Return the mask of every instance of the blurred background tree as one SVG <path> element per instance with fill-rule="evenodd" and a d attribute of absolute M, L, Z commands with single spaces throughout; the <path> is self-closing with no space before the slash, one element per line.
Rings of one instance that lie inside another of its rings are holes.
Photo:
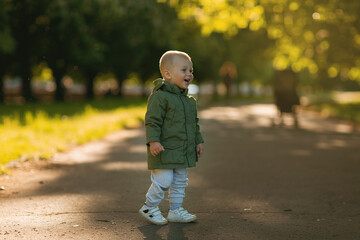
<path fill-rule="evenodd" d="M 276 70 L 289 69 L 297 74 L 302 85 L 312 92 L 336 89 L 343 90 L 360 90 L 360 22 L 358 14 L 360 10 L 360 2 L 356 0 L 343 1 L 337 0 L 308 0 L 304 1 L 296 0 L 143 0 L 136 1 L 126 0 L 55 0 L 51 1 L 5 0 L 0 2 L 0 101 L 4 100 L 4 76 L 21 79 L 21 94 L 24 101 L 34 100 L 31 83 L 34 78 L 34 69 L 46 68 L 50 79 L 56 87 L 54 99 L 64 102 L 69 85 L 63 82 L 70 77 L 74 82 L 83 82 L 87 99 L 95 98 L 95 79 L 104 79 L 107 75 L 116 79 L 118 87 L 117 95 L 121 96 L 123 83 L 130 76 L 137 76 L 142 84 L 149 80 L 159 76 L 158 60 L 165 50 L 176 49 L 189 52 L 193 59 L 197 84 L 209 82 L 216 86 L 224 80 L 219 71 L 224 62 L 232 62 L 236 68 L 237 76 L 232 79 L 235 93 L 239 93 L 239 84 L 269 86 Z M 218 94 L 215 86 L 213 94 Z"/>
<path fill-rule="evenodd" d="M 204 36 L 210 36 L 215 33 L 220 33 L 229 38 L 236 38 L 244 32 L 249 30 L 254 33 L 266 30 L 266 34 L 258 42 L 239 40 L 238 43 L 250 48 L 254 45 L 262 46 L 268 46 L 266 50 L 260 47 L 263 52 L 264 56 L 251 52 L 241 57 L 250 56 L 263 59 L 263 63 L 270 59 L 274 70 L 283 70 L 288 68 L 297 73 L 301 72 L 304 83 L 309 83 L 313 88 L 326 90 L 336 88 L 345 89 L 349 86 L 358 89 L 360 78 L 360 45 L 359 20 L 360 2 L 355 0 L 346 1 L 334 0 L 329 1 L 301 0 L 189 0 L 182 1 L 165 0 L 159 0 L 159 2 L 166 2 L 177 9 L 179 18 L 189 21 L 196 21 L 201 27 L 201 31 Z M 257 64 L 247 64 L 253 70 Z"/>
<path fill-rule="evenodd" d="M 0 1 L 0 102 L 4 101 L 4 76 L 9 70 L 9 63 L 10 63 L 9 59 L 15 48 L 15 40 L 12 35 L 11 33 L 10 22 L 10 18 L 9 11 L 11 10 L 11 6 L 4 1 Z"/>

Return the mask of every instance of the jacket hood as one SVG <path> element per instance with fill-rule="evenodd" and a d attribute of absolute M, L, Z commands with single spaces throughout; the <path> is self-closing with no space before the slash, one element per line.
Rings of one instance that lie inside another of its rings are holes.
<path fill-rule="evenodd" d="M 160 89 L 162 89 L 169 92 L 176 94 L 183 95 L 187 95 L 188 93 L 188 89 L 182 89 L 175 85 L 164 80 L 164 79 L 159 78 L 152 82 L 156 85 L 155 86 L 152 92 L 154 92 Z"/>

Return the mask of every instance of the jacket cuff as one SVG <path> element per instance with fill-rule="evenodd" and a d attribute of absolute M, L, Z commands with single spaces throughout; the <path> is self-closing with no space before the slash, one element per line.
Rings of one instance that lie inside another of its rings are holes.
<path fill-rule="evenodd" d="M 150 142 L 160 142 L 160 138 L 158 137 L 154 137 L 156 136 L 152 137 L 147 137 L 146 145 L 149 145 Z"/>
<path fill-rule="evenodd" d="M 195 140 L 196 144 L 204 143 L 204 141 L 200 133 L 199 135 L 197 135 Z"/>

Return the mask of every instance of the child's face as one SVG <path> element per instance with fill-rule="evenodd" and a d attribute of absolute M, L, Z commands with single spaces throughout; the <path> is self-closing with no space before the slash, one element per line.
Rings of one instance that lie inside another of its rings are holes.
<path fill-rule="evenodd" d="M 193 67 L 192 62 L 185 58 L 179 57 L 174 57 L 172 65 L 169 69 L 165 75 L 166 75 L 166 80 L 182 89 L 187 89 L 193 79 Z"/>

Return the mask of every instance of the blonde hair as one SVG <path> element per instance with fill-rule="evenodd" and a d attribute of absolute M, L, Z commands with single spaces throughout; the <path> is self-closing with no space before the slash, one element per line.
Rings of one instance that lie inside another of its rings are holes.
<path fill-rule="evenodd" d="M 165 52 L 160 59 L 159 64 L 160 71 L 163 77 L 164 75 L 164 70 L 172 66 L 174 58 L 177 57 L 181 57 L 186 59 L 190 61 L 191 63 L 191 59 L 190 57 L 187 53 L 179 51 L 174 50 L 170 50 L 170 51 Z"/>

